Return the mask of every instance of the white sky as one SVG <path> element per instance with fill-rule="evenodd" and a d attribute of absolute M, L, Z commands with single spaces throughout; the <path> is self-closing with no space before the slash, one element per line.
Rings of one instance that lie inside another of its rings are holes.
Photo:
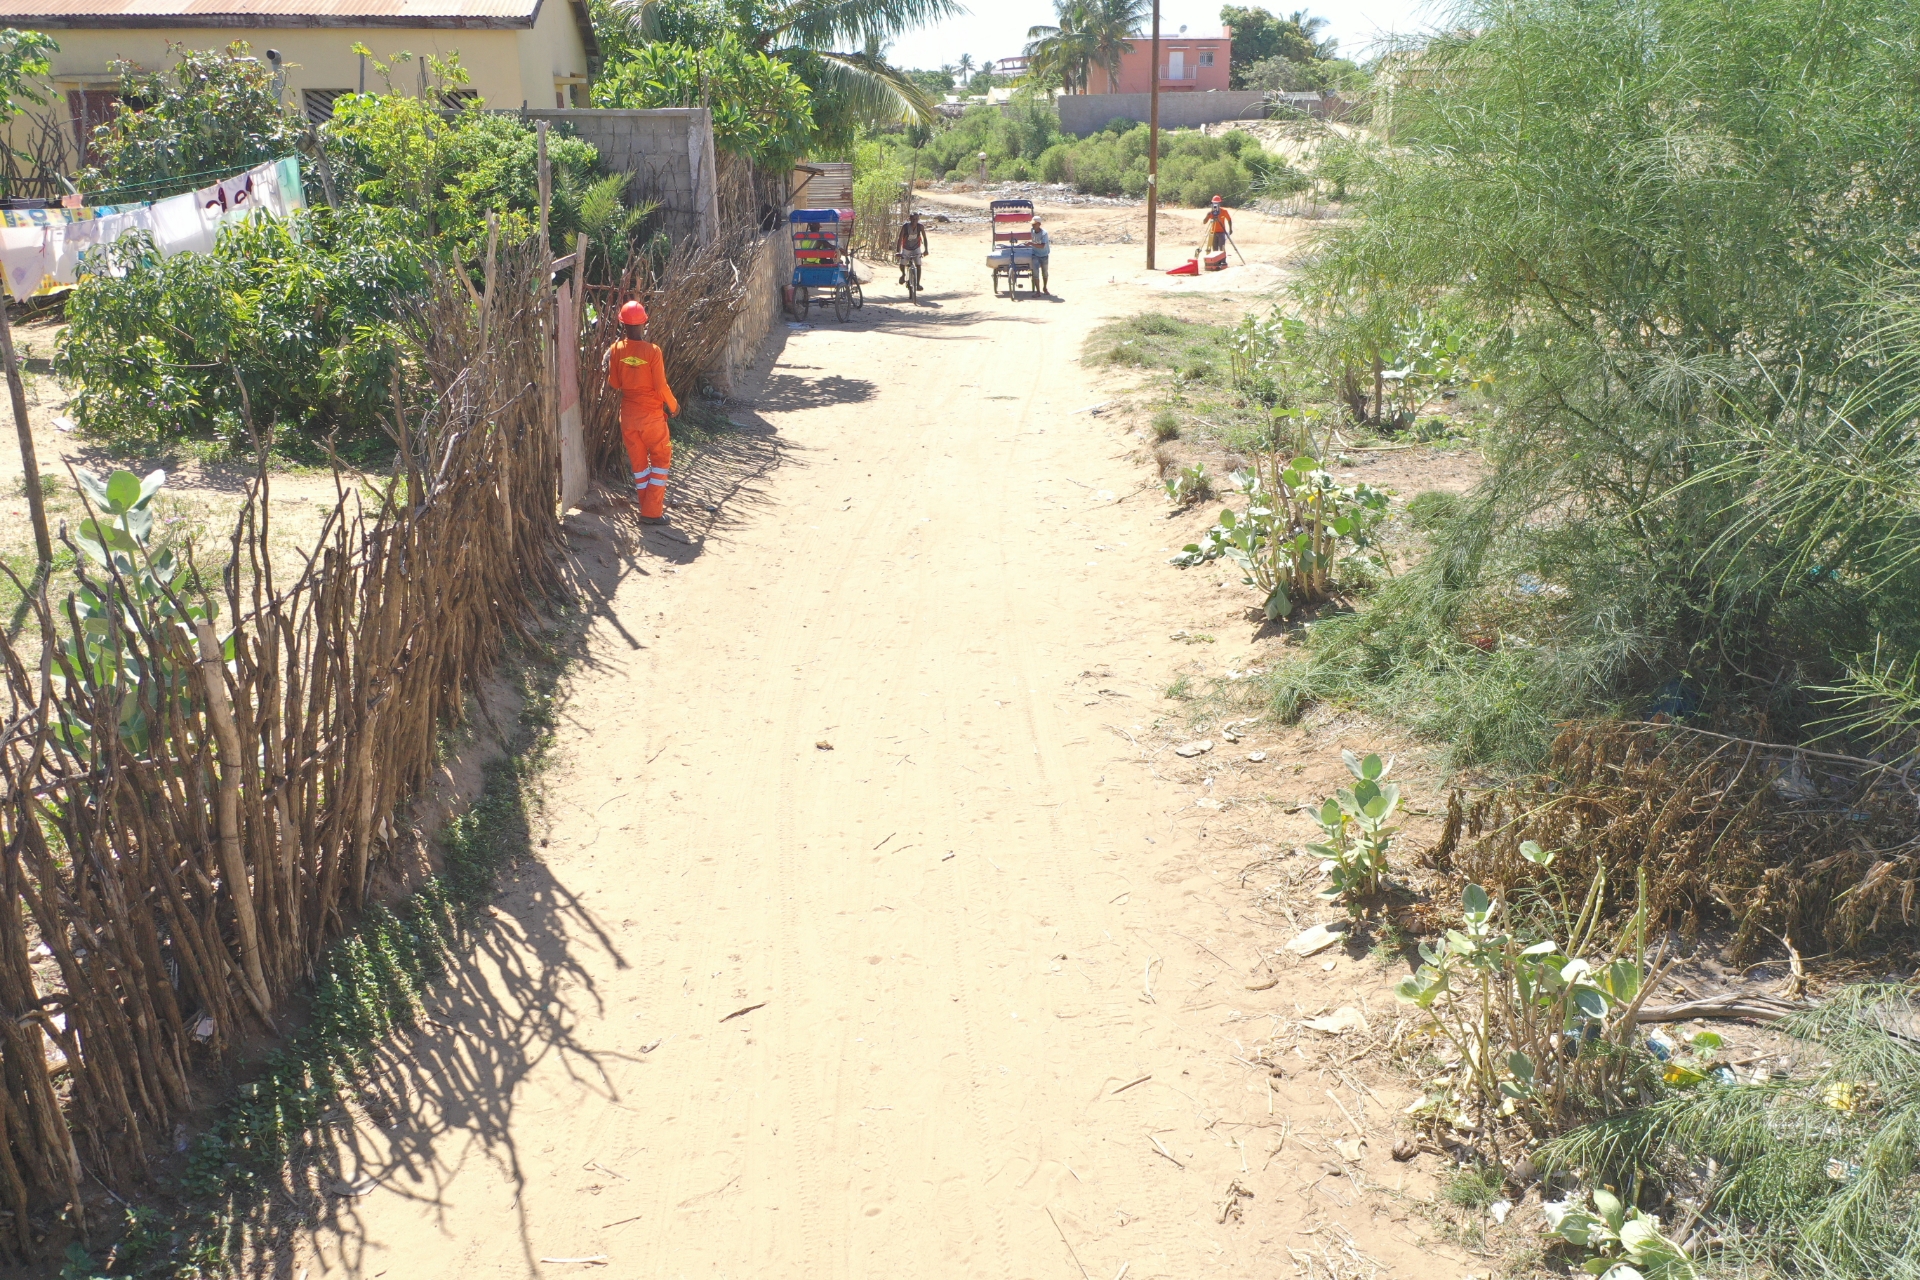
<path fill-rule="evenodd" d="M 936 68 L 952 62 L 963 52 L 971 52 L 977 61 L 1017 55 L 1026 42 L 1026 31 L 1032 24 L 1053 22 L 1053 9 L 1048 0 L 962 0 L 971 11 L 965 16 L 910 34 L 891 47 L 889 54 L 895 65 L 911 68 Z M 1381 35 L 1418 30 L 1434 9 L 1433 0 L 1270 0 L 1263 6 L 1280 15 L 1303 6 L 1329 21 L 1326 34 L 1338 39 L 1343 56 L 1363 55 Z M 1220 0 L 1161 0 L 1163 36 L 1176 33 L 1184 23 L 1192 35 L 1219 34 Z"/>

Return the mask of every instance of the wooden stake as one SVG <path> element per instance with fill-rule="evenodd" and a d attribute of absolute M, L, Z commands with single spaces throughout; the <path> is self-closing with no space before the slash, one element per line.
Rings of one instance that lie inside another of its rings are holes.
<path fill-rule="evenodd" d="M 23 470 L 23 481 L 34 531 L 38 561 L 43 569 L 52 561 L 52 547 L 24 388 L 12 339 L 6 297 L 0 294 L 0 359 L 4 359 L 5 368 L 19 440 Z"/>
<path fill-rule="evenodd" d="M 538 221 L 540 245 L 543 252 L 550 252 L 549 224 L 551 200 L 551 176 L 548 152 L 548 121 L 542 120 L 537 122 L 539 215 Z"/>

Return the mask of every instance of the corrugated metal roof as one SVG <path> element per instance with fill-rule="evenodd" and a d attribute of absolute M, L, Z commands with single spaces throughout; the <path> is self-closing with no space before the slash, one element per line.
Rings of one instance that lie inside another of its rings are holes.
<path fill-rule="evenodd" d="M 0 22 L 8 25 L 67 26 L 322 25 L 331 26 L 374 25 L 530 25 L 542 0 L 0 0 Z"/>

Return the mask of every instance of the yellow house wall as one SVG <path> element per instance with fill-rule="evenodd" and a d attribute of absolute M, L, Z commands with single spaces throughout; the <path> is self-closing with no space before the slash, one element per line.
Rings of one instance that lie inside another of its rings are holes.
<path fill-rule="evenodd" d="M 236 39 L 248 41 L 256 57 L 277 48 L 288 67 L 285 83 L 287 101 L 297 108 L 303 89 L 358 89 L 362 63 L 351 47 L 364 43 L 381 62 L 400 52 L 447 58 L 457 53 L 470 78 L 470 84 L 492 107 L 517 109 L 524 101 L 535 107 L 553 107 L 555 77 L 587 75 L 586 51 L 567 0 L 545 0 L 533 29 L 355 28 L 290 28 L 61 29 L 49 32 L 62 48 L 50 57 L 55 89 L 112 86 L 111 63 L 121 58 L 155 70 L 170 63 L 169 42 L 195 49 L 223 48 Z M 409 91 L 418 85 L 417 63 L 393 66 L 394 87 Z M 381 79 L 369 65 L 366 88 L 372 92 L 385 87 Z"/>

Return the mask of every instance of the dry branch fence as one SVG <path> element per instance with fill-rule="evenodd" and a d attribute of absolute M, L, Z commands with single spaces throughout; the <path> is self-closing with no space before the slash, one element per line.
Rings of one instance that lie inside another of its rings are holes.
<path fill-rule="evenodd" d="M 269 555 L 265 473 L 256 480 L 216 579 L 179 578 L 180 593 L 218 601 L 217 622 L 190 628 L 162 603 L 109 611 L 94 633 L 125 653 L 133 679 L 89 666 L 77 611 L 39 597 L 41 651 L 20 653 L 0 636 L 0 893 L 0 1214 L 0 1244 L 30 1250 L 29 1209 L 69 1203 L 80 1213 L 80 1182 L 90 1173 L 111 1187 L 140 1180 L 149 1148 L 192 1103 L 194 1073 L 250 1033 L 282 1030 L 277 1019 L 318 955 L 363 902 L 391 844 L 390 814 L 429 779 L 439 738 L 558 575 L 558 451 L 546 370 L 553 303 L 545 248 L 533 242 L 499 249 L 480 289 L 442 273 L 412 313 L 415 386 L 397 389 L 395 481 L 383 492 L 346 492 L 296 580 L 278 581 Z M 126 598 L 122 573 L 80 562 L 84 588 L 105 599 Z M 144 714 L 144 738 L 115 731 L 129 708 Z"/>

